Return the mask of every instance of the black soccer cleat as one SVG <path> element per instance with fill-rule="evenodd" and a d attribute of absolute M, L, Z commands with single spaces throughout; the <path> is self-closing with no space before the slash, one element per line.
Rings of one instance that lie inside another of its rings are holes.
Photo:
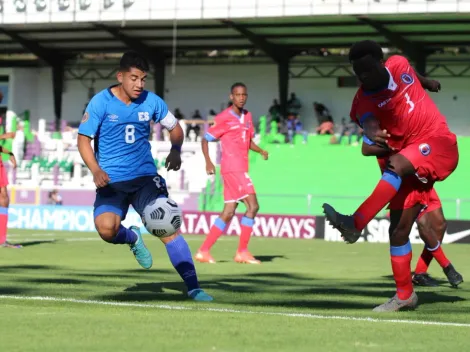
<path fill-rule="evenodd" d="M 456 288 L 463 282 L 463 278 L 461 274 L 456 271 L 452 264 L 450 264 L 445 268 L 443 270 L 447 278 L 452 287 Z"/>
<path fill-rule="evenodd" d="M 420 273 L 418 274 L 414 274 L 412 278 L 412 281 L 414 285 L 426 287 L 434 287 L 438 286 L 438 282 L 434 279 L 427 273 Z"/>
<path fill-rule="evenodd" d="M 338 213 L 333 207 L 326 203 L 324 203 L 323 206 L 324 213 L 326 218 L 332 227 L 340 231 L 342 237 L 345 242 L 351 244 L 356 242 L 361 236 L 361 232 L 355 228 L 353 216 L 349 216 Z"/>

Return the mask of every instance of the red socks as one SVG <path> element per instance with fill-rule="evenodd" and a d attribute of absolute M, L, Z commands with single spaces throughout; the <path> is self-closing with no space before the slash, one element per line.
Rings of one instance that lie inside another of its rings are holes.
<path fill-rule="evenodd" d="M 426 273 L 431 262 L 434 257 L 442 268 L 446 268 L 451 263 L 445 255 L 440 242 L 438 244 L 434 249 L 424 248 L 420 257 L 418 260 L 415 271 L 415 274 L 421 274 Z"/>
<path fill-rule="evenodd" d="M 411 243 L 408 241 L 405 245 L 396 247 L 392 246 L 390 247 L 391 261 L 393 274 L 396 284 L 397 291 L 397 295 L 400 300 L 404 300 L 408 299 L 411 295 L 413 291 L 412 279 L 410 266 L 412 257 L 412 252 Z"/>
<path fill-rule="evenodd" d="M 371 195 L 366 200 L 356 211 L 354 214 L 354 223 L 357 230 L 362 231 L 366 226 L 392 199 L 397 193 L 401 184 L 401 177 L 389 170 L 386 170 L 383 174 L 381 179 Z"/>
<path fill-rule="evenodd" d="M 209 251 L 214 244 L 223 233 L 226 227 L 226 223 L 220 218 L 217 218 L 215 222 L 210 229 L 209 234 L 198 251 L 205 252 Z M 241 222 L 241 235 L 240 235 L 238 251 L 239 252 L 247 251 L 248 244 L 250 240 L 253 226 L 255 220 L 244 216 Z"/>
<path fill-rule="evenodd" d="M 210 249 L 218 239 L 223 233 L 225 229 L 226 225 L 226 224 L 221 218 L 217 218 L 215 222 L 210 229 L 210 230 L 209 234 L 202 245 L 199 250 L 202 252 L 206 252 L 210 250 Z"/>
<path fill-rule="evenodd" d="M 240 235 L 238 251 L 239 252 L 247 251 L 248 244 L 251 237 L 252 230 L 254 223 L 254 219 L 249 218 L 245 216 L 242 218 L 241 225 L 241 235 Z"/>
<path fill-rule="evenodd" d="M 8 214 L 8 208 L 2 207 L 0 207 L 0 244 L 2 244 L 6 242 L 7 238 L 7 234 Z"/>
<path fill-rule="evenodd" d="M 422 274 L 427 272 L 429 265 L 431 262 L 433 258 L 433 256 L 429 250 L 425 247 L 422 252 L 421 255 L 418 260 L 415 270 L 415 274 Z"/>
<path fill-rule="evenodd" d="M 432 255 L 436 260 L 442 268 L 445 268 L 451 263 L 445 255 L 441 245 L 439 241 L 438 244 L 434 249 L 431 249 L 427 248 L 427 249 Z"/>

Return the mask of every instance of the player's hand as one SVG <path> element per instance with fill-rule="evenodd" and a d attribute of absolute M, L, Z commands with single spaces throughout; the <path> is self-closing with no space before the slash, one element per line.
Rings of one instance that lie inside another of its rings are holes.
<path fill-rule="evenodd" d="M 429 80 L 428 86 L 428 90 L 432 92 L 439 92 L 441 89 L 441 85 L 439 81 L 435 80 Z"/>
<path fill-rule="evenodd" d="M 268 160 L 269 154 L 266 150 L 261 150 L 260 153 L 264 160 Z"/>
<path fill-rule="evenodd" d="M 17 163 L 16 159 L 14 155 L 11 155 L 10 157 L 10 161 L 12 164 L 12 166 L 15 170 L 17 167 Z"/>
<path fill-rule="evenodd" d="M 178 150 L 172 149 L 166 159 L 165 164 L 165 166 L 169 172 L 171 170 L 178 171 L 180 168 L 182 163 L 181 158 L 181 154 Z"/>
<path fill-rule="evenodd" d="M 214 175 L 215 173 L 215 168 L 214 164 L 210 161 L 209 161 L 207 162 L 206 163 L 206 171 L 207 175 Z"/>
<path fill-rule="evenodd" d="M 97 188 L 101 188 L 106 186 L 109 183 L 110 179 L 107 173 L 101 169 L 100 169 L 94 173 L 93 176 L 93 180 Z"/>
<path fill-rule="evenodd" d="M 394 150 L 395 149 L 389 146 L 388 140 L 390 137 L 390 135 L 387 130 L 379 130 L 381 129 L 374 131 L 373 135 L 367 135 L 367 137 L 373 141 L 373 142 L 382 147 L 390 150 Z"/>

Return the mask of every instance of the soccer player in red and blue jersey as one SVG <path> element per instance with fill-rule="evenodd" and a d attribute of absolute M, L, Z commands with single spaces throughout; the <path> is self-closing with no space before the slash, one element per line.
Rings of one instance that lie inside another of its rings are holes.
<path fill-rule="evenodd" d="M 232 219 L 239 202 L 243 202 L 247 209 L 241 221 L 241 232 L 238 249 L 234 260 L 239 263 L 261 264 L 248 250 L 248 245 L 251 235 L 255 217 L 259 209 L 258 202 L 253 184 L 248 172 L 248 154 L 250 149 L 262 155 L 264 159 L 268 160 L 268 152 L 259 148 L 253 140 L 255 133 L 251 113 L 244 109 L 248 95 L 246 86 L 242 83 L 232 84 L 230 98 L 233 104 L 215 117 L 215 124 L 209 128 L 202 141 L 202 149 L 206 162 L 206 170 L 208 174 L 214 174 L 215 168 L 209 156 L 208 143 L 220 140 L 222 148 L 221 171 L 224 187 L 224 199 L 225 205 L 223 211 L 212 226 L 206 239 L 195 256 L 196 260 L 207 263 L 216 263 L 209 251 L 224 231 L 227 225 Z"/>
<path fill-rule="evenodd" d="M 439 82 L 427 79 L 416 73 L 405 57 L 396 55 L 384 62 L 382 48 L 374 41 L 363 41 L 355 44 L 350 50 L 349 59 L 361 84 L 355 98 L 357 106 L 356 111 L 359 122 L 364 130 L 365 141 L 395 151 L 388 159 L 387 167 L 372 194 L 351 216 L 341 214 L 328 204 L 323 205 L 326 216 L 330 223 L 341 232 L 345 241 L 350 243 L 356 242 L 365 226 L 397 195 L 405 177 L 415 174 L 421 182 L 423 197 L 429 197 L 435 182 L 443 181 L 456 169 L 459 157 L 456 136 L 450 131 L 445 118 L 425 90 L 437 91 L 441 88 Z M 390 250 L 393 273 L 397 289 L 395 296 L 385 303 L 375 308 L 374 311 L 395 311 L 405 308 L 413 308 L 417 306 L 418 298 L 413 289 L 410 265 L 412 256 L 409 234 L 415 220 L 421 211 L 421 207 L 418 203 L 415 207 L 392 213 L 390 231 Z"/>

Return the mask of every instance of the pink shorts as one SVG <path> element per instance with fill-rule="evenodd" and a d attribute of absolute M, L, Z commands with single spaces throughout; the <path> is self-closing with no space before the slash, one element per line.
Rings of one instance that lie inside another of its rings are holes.
<path fill-rule="evenodd" d="M 224 188 L 224 202 L 227 203 L 238 202 L 252 194 L 256 193 L 251 179 L 247 172 L 233 172 L 231 173 L 226 173 L 222 175 Z"/>

